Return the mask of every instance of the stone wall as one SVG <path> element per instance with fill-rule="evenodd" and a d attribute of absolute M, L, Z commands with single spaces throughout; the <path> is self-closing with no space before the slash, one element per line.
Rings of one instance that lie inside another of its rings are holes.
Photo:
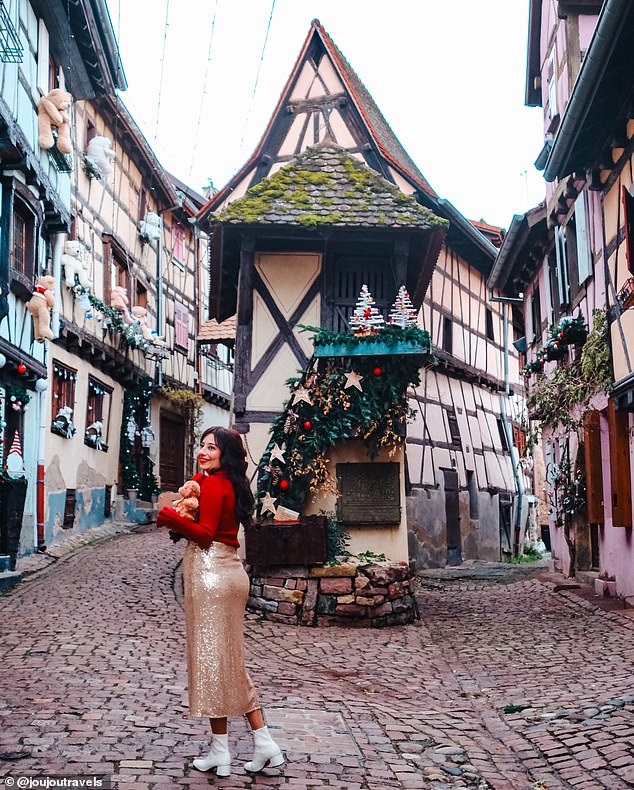
<path fill-rule="evenodd" d="M 412 589 L 408 563 L 361 565 L 351 564 L 314 567 L 295 566 L 267 568 L 252 567 L 249 573 L 251 584 L 248 609 L 262 614 L 266 620 L 310 626 L 343 625 L 347 626 L 376 627 L 410 624 L 419 616 Z"/>

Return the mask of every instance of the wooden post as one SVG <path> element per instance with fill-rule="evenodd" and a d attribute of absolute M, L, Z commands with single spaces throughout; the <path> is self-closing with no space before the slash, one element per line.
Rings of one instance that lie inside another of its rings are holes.
<path fill-rule="evenodd" d="M 251 364 L 251 348 L 253 313 L 253 275 L 255 243 L 253 237 L 244 235 L 241 243 L 238 285 L 236 341 L 234 380 L 234 414 L 243 415 L 246 409 L 247 389 Z"/>

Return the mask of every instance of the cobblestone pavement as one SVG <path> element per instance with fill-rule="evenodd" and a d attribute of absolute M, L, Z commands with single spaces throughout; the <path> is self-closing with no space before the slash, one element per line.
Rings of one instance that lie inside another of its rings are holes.
<path fill-rule="evenodd" d="M 123 789 L 190 787 L 379 790 L 391 788 L 599 789 L 634 788 L 634 648 L 632 610 L 603 611 L 591 597 L 556 585 L 557 578 L 541 571 L 519 573 L 427 574 L 416 591 L 423 621 L 412 626 L 377 630 L 293 628 L 247 616 L 247 657 L 274 736 L 287 753 L 287 766 L 252 777 L 241 766 L 250 757 L 251 739 L 243 718 L 231 719 L 230 744 L 235 756 L 234 774 L 226 780 L 192 770 L 191 759 L 207 749 L 207 722 L 188 717 L 182 619 L 176 569 L 183 549 L 155 530 L 117 535 L 75 552 L 35 574 L 0 600 L 0 777 L 106 775 Z"/>

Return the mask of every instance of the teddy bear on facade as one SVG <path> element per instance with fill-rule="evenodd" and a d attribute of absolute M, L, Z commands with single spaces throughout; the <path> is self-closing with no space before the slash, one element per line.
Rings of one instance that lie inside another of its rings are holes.
<path fill-rule="evenodd" d="M 62 154 L 71 154 L 73 150 L 70 133 L 69 110 L 72 103 L 72 95 L 61 88 L 54 88 L 48 95 L 41 98 L 38 104 L 38 140 L 41 148 L 47 150 L 53 148 L 55 141 L 52 130 L 54 127 L 57 131 L 57 140 L 56 147 Z"/>
<path fill-rule="evenodd" d="M 150 244 L 159 239 L 161 234 L 161 219 L 158 214 L 152 212 L 148 212 L 144 220 L 140 221 L 139 226 L 139 234 L 142 240 L 147 243 Z"/>
<path fill-rule="evenodd" d="M 123 318 L 126 323 L 133 323 L 133 320 L 130 314 L 128 304 L 129 306 L 129 301 L 126 289 L 120 286 L 115 286 L 111 288 L 110 305 L 113 309 L 121 311 L 123 314 Z"/>
<path fill-rule="evenodd" d="M 31 298 L 27 303 L 26 307 L 32 316 L 33 324 L 34 337 L 38 342 L 42 342 L 53 339 L 54 335 L 50 326 L 50 309 L 54 307 L 55 301 L 54 295 L 55 281 L 54 277 L 50 275 L 43 275 L 37 282 Z"/>
<path fill-rule="evenodd" d="M 75 285 L 75 274 L 80 286 L 86 290 L 89 290 L 91 286 L 87 265 L 83 255 L 83 250 L 80 242 L 76 240 L 67 240 L 64 245 L 61 261 L 64 268 L 65 278 L 65 283 L 68 288 L 73 288 Z"/>
<path fill-rule="evenodd" d="M 112 171 L 112 166 L 115 156 L 115 151 L 112 147 L 110 139 L 104 136 L 95 136 L 89 142 L 85 154 L 85 158 L 90 167 L 92 172 L 99 178 L 106 178 Z"/>
<path fill-rule="evenodd" d="M 164 341 L 153 331 L 152 331 L 148 325 L 148 314 L 147 309 L 139 305 L 136 305 L 131 308 L 131 313 L 134 321 L 138 323 L 139 328 L 144 338 L 155 345 L 164 345 Z"/>
<path fill-rule="evenodd" d="M 193 521 L 197 520 L 199 506 L 200 488 L 199 484 L 193 480 L 188 480 L 177 490 L 181 498 L 174 501 L 173 507 L 181 517 L 189 519 Z"/>

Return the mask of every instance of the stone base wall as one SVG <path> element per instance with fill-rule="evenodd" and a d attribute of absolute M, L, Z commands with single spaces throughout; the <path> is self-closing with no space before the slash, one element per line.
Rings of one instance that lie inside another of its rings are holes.
<path fill-rule="evenodd" d="M 405 563 L 370 565 L 356 565 L 352 563 L 334 566 L 307 567 L 299 566 L 261 568 L 253 565 L 249 570 L 251 585 L 247 608 L 262 615 L 265 619 L 294 625 L 317 626 L 340 625 L 362 627 L 379 627 L 410 624 L 419 616 L 412 589 L 409 565 Z"/>

